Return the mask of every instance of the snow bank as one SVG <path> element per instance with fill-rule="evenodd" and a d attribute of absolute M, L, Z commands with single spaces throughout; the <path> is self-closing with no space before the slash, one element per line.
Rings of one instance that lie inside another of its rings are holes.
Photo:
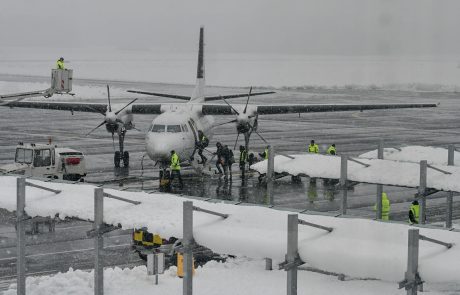
<path fill-rule="evenodd" d="M 225 263 L 209 262 L 203 267 L 197 269 L 194 278 L 193 293 L 205 295 L 217 294 L 224 295 L 250 295 L 254 294 L 277 295 L 285 293 L 286 285 L 286 272 L 277 270 L 269 271 L 264 271 L 264 261 L 257 260 L 238 259 L 229 260 Z M 146 268 L 143 266 L 132 269 L 105 269 L 104 274 L 104 294 L 111 295 L 182 294 L 182 280 L 176 276 L 176 268 L 172 267 L 159 277 L 159 285 L 153 284 L 154 276 L 146 276 Z M 353 295 L 384 294 L 406 294 L 403 290 L 398 291 L 396 284 L 377 281 L 339 281 L 334 277 L 321 275 L 314 273 L 301 271 L 298 275 L 298 287 L 299 293 L 304 293 L 322 295 L 336 294 Z M 69 272 L 59 274 L 52 276 L 27 278 L 26 287 L 28 295 L 56 295 L 69 294 L 90 295 L 94 294 L 93 285 L 94 275 L 93 273 L 70 269 Z M 15 286 L 11 286 L 10 290 L 6 291 L 5 295 L 16 295 Z M 426 294 L 435 295 L 434 291 Z"/>
<path fill-rule="evenodd" d="M 448 157 L 448 150 L 445 148 L 434 147 L 420 146 L 405 146 L 407 147 L 402 147 L 398 150 L 394 148 L 384 148 L 384 159 L 398 161 L 404 161 L 418 163 L 422 160 L 427 160 L 429 164 L 447 165 Z M 364 153 L 359 156 L 361 158 L 366 158 L 373 159 L 377 158 L 377 150 L 374 150 Z M 460 163 L 460 152 L 456 151 L 454 153 L 454 164 L 456 165 Z"/>
<path fill-rule="evenodd" d="M 419 163 L 402 162 L 374 159 L 359 159 L 359 161 L 371 165 L 368 167 L 348 160 L 348 180 L 366 183 L 412 187 L 416 187 L 419 185 L 420 171 L 420 167 Z M 337 156 L 333 156 L 316 154 L 302 154 L 300 155 L 292 155 L 296 159 L 291 159 L 284 156 L 275 156 L 275 172 L 280 173 L 288 173 L 292 175 L 304 174 L 313 177 L 340 179 L 340 172 L 341 158 Z M 429 168 L 427 174 L 427 187 L 439 190 L 460 192 L 460 167 L 435 165 L 437 167 L 452 174 L 447 175 Z M 265 175 L 267 168 L 267 160 L 251 165 L 251 168 Z"/>
<path fill-rule="evenodd" d="M 305 226 L 299 226 L 299 253 L 302 260 L 317 268 L 363 278 L 370 277 L 395 282 L 403 278 L 406 266 L 408 225 L 387 223 L 370 220 L 339 218 L 300 214 L 299 217 L 307 221 L 335 228 L 332 233 Z M 197 242 L 207 246 L 219 253 L 256 258 L 270 257 L 276 261 L 282 261 L 286 252 L 286 238 L 287 216 L 289 212 L 254 206 L 243 206 L 220 203 L 212 203 L 195 200 L 194 205 L 207 209 L 229 214 L 229 218 L 225 219 L 200 212 L 194 213 L 194 235 Z M 150 231 L 156 232 L 165 237 L 173 236 L 182 237 L 182 202 L 189 199 L 168 194 L 149 194 L 142 192 L 130 192 L 107 189 L 106 192 L 118 196 L 140 201 L 141 205 L 134 205 L 112 199 L 104 199 L 104 221 L 110 224 L 120 224 L 125 228 L 147 226 Z M 32 216 L 52 216 L 59 212 L 61 217 L 72 216 L 92 220 L 93 214 L 94 186 L 83 184 L 79 185 L 56 183 L 29 181 L 63 191 L 58 195 L 27 186 L 26 197 L 26 212 Z M 448 250 L 441 246 L 421 241 L 420 246 L 420 272 L 423 279 L 428 282 L 460 282 L 460 249 L 457 245 Z M 0 207 L 13 211 L 16 205 L 16 178 L 4 175 L 0 180 Z M 421 229 L 421 234 L 460 245 L 460 234 L 443 230 Z"/>

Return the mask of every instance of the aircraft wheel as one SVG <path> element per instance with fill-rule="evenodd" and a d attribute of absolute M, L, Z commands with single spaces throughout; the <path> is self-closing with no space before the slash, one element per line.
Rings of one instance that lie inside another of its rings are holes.
<path fill-rule="evenodd" d="M 119 151 L 116 151 L 114 155 L 114 164 L 117 169 L 118 167 L 119 169 L 120 165 L 121 156 Z"/>
<path fill-rule="evenodd" d="M 129 152 L 127 151 L 126 150 L 123 154 L 123 159 L 124 167 L 128 167 L 129 165 Z"/>

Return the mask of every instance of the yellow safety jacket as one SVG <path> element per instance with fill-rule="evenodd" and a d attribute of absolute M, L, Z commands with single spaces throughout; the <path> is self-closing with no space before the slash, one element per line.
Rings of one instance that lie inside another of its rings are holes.
<path fill-rule="evenodd" d="M 178 153 L 174 153 L 171 157 L 171 164 L 170 166 L 171 170 L 180 171 L 181 167 L 180 168 L 179 158 L 177 154 Z"/>
<path fill-rule="evenodd" d="M 382 195 L 382 220 L 389 220 L 390 206 L 390 202 L 388 198 L 386 193 L 383 192 Z M 378 210 L 377 209 L 377 205 L 374 205 L 374 211 Z"/>
<path fill-rule="evenodd" d="M 265 161 L 266 160 L 268 160 L 269 156 L 268 152 L 269 154 L 269 150 L 267 149 L 265 149 L 264 154 Z"/>
<path fill-rule="evenodd" d="M 308 152 L 311 153 L 319 153 L 319 148 L 317 144 L 310 144 L 308 147 Z"/>
<path fill-rule="evenodd" d="M 334 155 L 336 155 L 336 148 L 331 145 L 327 150 L 327 154 Z"/>
<path fill-rule="evenodd" d="M 417 205 L 412 204 L 410 208 L 410 210 L 412 213 L 415 219 L 416 223 L 419 223 L 419 211 L 420 207 L 421 206 Z M 409 218 L 409 222 L 413 222 L 410 220 Z"/>
<path fill-rule="evenodd" d="M 65 69 L 64 64 L 64 62 L 60 60 L 58 60 L 56 64 L 57 64 L 57 69 Z"/>
<path fill-rule="evenodd" d="M 247 161 L 247 157 L 248 155 L 246 150 L 243 150 L 240 154 L 239 162 L 242 163 L 248 162 Z"/>

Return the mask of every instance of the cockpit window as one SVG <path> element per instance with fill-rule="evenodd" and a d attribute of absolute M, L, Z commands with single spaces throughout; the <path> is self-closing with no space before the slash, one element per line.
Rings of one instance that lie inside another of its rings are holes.
<path fill-rule="evenodd" d="M 168 125 L 167 128 L 167 132 L 175 133 L 179 133 L 181 132 L 181 128 L 180 125 Z"/>
<path fill-rule="evenodd" d="M 165 127 L 167 126 L 163 125 L 160 125 L 156 124 L 154 125 L 153 125 L 150 131 L 153 132 L 162 133 L 160 132 L 165 132 Z"/>

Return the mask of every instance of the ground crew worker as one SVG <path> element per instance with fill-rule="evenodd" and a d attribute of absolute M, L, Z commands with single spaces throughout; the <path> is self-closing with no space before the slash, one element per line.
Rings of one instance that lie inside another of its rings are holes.
<path fill-rule="evenodd" d="M 195 145 L 195 149 L 192 154 L 191 159 L 192 161 L 193 159 L 193 157 L 196 150 L 198 150 L 198 154 L 201 158 L 201 163 L 198 164 L 203 164 L 203 166 L 204 166 L 208 158 L 203 155 L 203 150 L 208 146 L 209 142 L 209 140 L 200 129 L 198 132 L 198 140 Z"/>
<path fill-rule="evenodd" d="M 409 214 L 409 222 L 412 224 L 418 224 L 419 222 L 419 211 L 420 207 L 418 201 L 416 200 L 414 200 L 411 205 L 410 207 Z"/>
<path fill-rule="evenodd" d="M 170 166 L 171 172 L 171 184 L 174 178 L 176 174 L 177 175 L 179 180 L 180 186 L 182 189 L 183 187 L 183 182 L 181 177 L 180 168 L 181 170 L 179 157 L 177 154 L 173 149 L 171 152 L 171 162 Z"/>
<path fill-rule="evenodd" d="M 219 174 L 222 174 L 222 169 L 226 170 L 225 169 L 224 166 L 225 162 L 224 151 L 222 144 L 219 142 L 216 143 L 217 150 L 215 154 L 217 155 L 216 166 L 217 169 Z"/>
<path fill-rule="evenodd" d="M 311 153 L 319 153 L 319 148 L 317 144 L 316 145 L 314 140 L 311 140 L 311 142 L 309 146 L 308 147 L 308 152 Z"/>
<path fill-rule="evenodd" d="M 244 180 L 245 175 L 245 171 L 246 163 L 248 159 L 248 155 L 246 150 L 244 146 L 243 147 L 241 144 L 240 149 L 239 165 L 241 172 L 241 178 L 243 178 Z"/>
<path fill-rule="evenodd" d="M 229 145 L 225 145 L 224 150 L 225 161 L 225 165 L 228 170 L 230 176 L 230 180 L 232 180 L 232 164 L 235 163 L 234 155 L 232 150 L 227 146 Z M 224 170 L 225 172 L 225 169 Z"/>
<path fill-rule="evenodd" d="M 336 151 L 335 144 L 331 144 L 333 145 L 329 146 L 329 148 L 328 148 L 326 153 L 330 155 L 336 155 Z"/>
<path fill-rule="evenodd" d="M 263 153 L 259 153 L 259 156 L 263 159 L 268 160 L 268 156 L 269 146 L 266 146 L 266 147 Z"/>
<path fill-rule="evenodd" d="M 63 69 L 61 70 L 65 69 L 64 64 L 64 58 L 62 57 L 61 56 L 59 60 L 57 60 L 57 69 Z"/>
<path fill-rule="evenodd" d="M 382 220 L 389 220 L 390 206 L 390 202 L 385 192 L 382 192 Z M 377 204 L 375 204 L 374 207 L 374 211 L 378 210 L 377 209 Z"/>

